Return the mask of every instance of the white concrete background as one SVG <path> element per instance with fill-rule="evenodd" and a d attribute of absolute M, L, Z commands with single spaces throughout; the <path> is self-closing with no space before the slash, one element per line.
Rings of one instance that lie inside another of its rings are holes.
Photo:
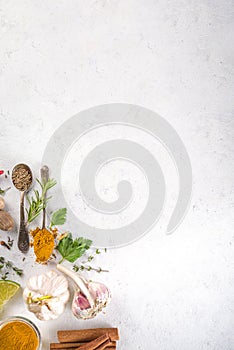
<path fill-rule="evenodd" d="M 1 0 L 0 5 L 0 151 L 1 167 L 7 168 L 19 162 L 28 162 L 37 174 L 45 146 L 55 129 L 71 116 L 82 110 L 96 105 L 113 102 L 124 102 L 142 105 L 155 111 L 169 121 L 182 138 L 190 155 L 193 168 L 194 191 L 190 211 L 182 224 L 172 236 L 164 236 L 168 215 L 164 214 L 157 226 L 141 240 L 127 247 L 111 251 L 96 262 L 112 271 L 107 275 L 90 275 L 94 279 L 105 281 L 113 290 L 113 300 L 105 315 L 92 321 L 82 322 L 73 317 L 68 307 L 64 316 L 54 322 L 46 323 L 38 321 L 26 311 L 19 295 L 5 310 L 1 318 L 14 314 L 24 315 L 34 320 L 40 329 L 44 340 L 43 350 L 49 349 L 49 341 L 56 341 L 56 330 L 63 328 L 83 328 L 101 326 L 119 326 L 121 334 L 120 350 L 221 350 L 234 350 L 234 327 L 233 210 L 234 200 L 233 181 L 234 161 L 233 122 L 233 50 L 234 25 L 233 1 L 201 0 L 175 1 L 105 0 L 95 1 L 59 0 L 23 1 Z M 16 248 L 8 257 L 24 267 L 26 278 L 20 281 L 23 287 L 28 276 L 46 269 L 34 264 L 31 254 L 24 263 Z M 18 195 L 13 189 L 6 197 L 8 208 L 14 217 L 18 218 Z M 1 255 L 9 254 L 4 248 L 0 248 Z M 1 237 L 5 238 L 7 234 L 1 232 Z"/>

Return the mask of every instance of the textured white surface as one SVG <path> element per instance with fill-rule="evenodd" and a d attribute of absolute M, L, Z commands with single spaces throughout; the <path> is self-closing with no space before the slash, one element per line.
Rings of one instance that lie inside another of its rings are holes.
<path fill-rule="evenodd" d="M 168 216 L 164 214 L 157 226 L 144 238 L 130 246 L 109 252 L 107 256 L 100 257 L 100 265 L 110 268 L 111 274 L 91 277 L 107 282 L 113 292 L 113 300 L 105 315 L 91 321 L 85 322 L 74 320 L 68 308 L 63 318 L 51 323 L 37 322 L 44 339 L 43 350 L 48 349 L 49 341 L 56 341 L 56 330 L 60 328 L 94 327 L 111 325 L 119 327 L 122 339 L 119 346 L 120 350 L 170 350 L 230 350 L 234 348 L 234 322 L 233 203 L 234 199 L 233 178 L 234 165 L 233 118 L 233 47 L 234 26 L 233 1 L 204 0 L 174 1 L 131 1 L 93 1 L 51 1 L 14 1 L 0 1 L 0 159 L 4 168 L 19 162 L 26 162 L 31 165 L 34 171 L 38 171 L 42 155 L 47 142 L 55 129 L 71 116 L 82 110 L 98 104 L 117 102 L 135 103 L 154 110 L 169 121 L 183 139 L 191 158 L 194 182 L 193 197 L 190 210 L 185 220 L 172 236 L 164 236 Z M 2 317 L 13 314 L 20 314 L 32 318 L 18 298 L 11 306 L 7 307 Z M 7 195 L 8 209 L 18 218 L 18 194 L 12 191 Z M 45 269 L 34 265 L 30 257 L 24 263 L 25 274 L 30 275 Z M 22 258 L 16 250 L 8 255 L 22 266 Z M 8 253 L 1 247 L 1 254 Z"/>

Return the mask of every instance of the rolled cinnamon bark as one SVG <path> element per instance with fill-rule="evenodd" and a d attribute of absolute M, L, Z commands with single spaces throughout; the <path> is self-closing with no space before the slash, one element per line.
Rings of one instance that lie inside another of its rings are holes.
<path fill-rule="evenodd" d="M 50 346 L 50 350 L 58 349 L 61 350 L 67 349 L 71 350 L 75 350 L 78 347 L 82 345 L 86 344 L 86 342 L 76 342 L 74 343 L 51 343 Z M 108 350 L 113 348 L 114 350 L 116 347 L 116 343 L 115 341 L 111 341 L 111 342 L 108 346 Z"/>
<path fill-rule="evenodd" d="M 50 346 L 50 350 L 55 349 L 62 349 L 67 348 L 74 349 L 81 345 L 85 344 L 83 343 L 79 343 L 75 342 L 77 343 L 51 343 Z"/>
<path fill-rule="evenodd" d="M 76 348 L 76 350 L 93 350 L 97 348 L 108 340 L 109 341 L 110 341 L 109 336 L 106 334 L 104 334 L 97 338 L 92 341 L 89 342 Z"/>
<path fill-rule="evenodd" d="M 102 350 L 106 349 L 109 344 L 110 344 L 110 340 L 105 341 L 103 344 L 102 344 L 96 348 L 94 349 L 97 350 Z"/>
<path fill-rule="evenodd" d="M 96 328 L 92 329 L 74 330 L 66 330 L 58 331 L 57 333 L 59 342 L 63 343 L 76 342 L 84 342 L 91 341 L 103 335 L 107 334 L 111 341 L 114 341 L 119 340 L 119 336 L 118 329 L 116 328 Z"/>
<path fill-rule="evenodd" d="M 67 348 L 74 349 L 81 345 L 85 344 L 84 343 L 80 343 L 76 342 L 77 343 L 52 343 L 50 344 L 50 348 L 51 350 L 54 349 L 60 349 Z"/>
<path fill-rule="evenodd" d="M 107 346 L 105 349 L 110 350 L 116 350 L 116 346 L 108 345 Z M 75 348 L 60 348 L 60 350 L 71 350 L 71 349 L 75 350 Z M 99 348 L 94 349 L 97 350 L 99 350 Z"/>

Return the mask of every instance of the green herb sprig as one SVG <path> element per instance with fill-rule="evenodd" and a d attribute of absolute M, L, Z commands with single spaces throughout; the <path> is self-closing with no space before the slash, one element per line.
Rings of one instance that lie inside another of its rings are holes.
<path fill-rule="evenodd" d="M 11 272 L 14 272 L 16 275 L 21 276 L 23 275 L 23 270 L 15 266 L 12 262 L 7 260 L 2 256 L 0 256 L 0 275 L 2 280 L 6 280 Z"/>
<path fill-rule="evenodd" d="M 82 264 L 77 264 L 73 265 L 73 269 L 75 272 L 84 271 L 94 271 L 99 273 L 104 272 L 110 272 L 107 270 L 103 269 L 100 267 L 94 267 L 88 264 L 89 263 L 93 261 L 97 255 L 99 255 L 103 252 L 99 249 L 96 249 L 94 253 L 88 256 L 87 260 L 82 262 Z M 108 249 L 104 248 L 104 252 L 107 252 L 107 250 Z"/>
<path fill-rule="evenodd" d="M 89 265 L 79 265 L 75 264 L 77 265 L 73 265 L 73 269 L 75 272 L 84 271 L 84 270 L 89 271 L 94 271 L 99 273 L 104 272 L 110 272 L 107 270 L 105 270 L 100 267 L 99 268 L 95 268 Z"/>
<path fill-rule="evenodd" d="M 56 185 L 56 180 L 52 179 L 47 179 L 49 180 L 43 183 L 38 179 L 35 180 L 39 183 L 39 184 L 41 188 L 41 194 L 38 190 L 34 190 L 34 196 L 30 198 L 27 195 L 27 200 L 29 205 L 29 209 L 26 209 L 28 217 L 27 221 L 30 223 L 36 219 L 39 216 L 43 209 L 45 209 L 49 200 L 51 197 L 46 198 L 45 193 L 50 189 Z"/>

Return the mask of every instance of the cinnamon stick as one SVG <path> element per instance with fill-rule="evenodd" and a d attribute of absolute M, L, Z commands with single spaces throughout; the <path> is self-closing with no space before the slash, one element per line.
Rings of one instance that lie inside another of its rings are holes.
<path fill-rule="evenodd" d="M 97 348 L 108 340 L 109 342 L 110 340 L 107 334 L 104 334 L 97 338 L 92 341 L 89 342 L 76 348 L 76 350 L 93 350 Z"/>
<path fill-rule="evenodd" d="M 96 348 L 94 349 L 97 350 L 102 350 L 106 349 L 106 347 L 110 344 L 110 340 L 109 339 L 102 344 Z"/>
<path fill-rule="evenodd" d="M 108 345 L 107 344 L 106 350 L 116 350 L 116 346 Z M 65 347 L 67 348 L 60 348 L 60 350 L 71 350 L 71 349 L 75 350 L 75 348 L 69 348 Z M 99 350 L 99 348 L 94 349 L 97 350 Z"/>
<path fill-rule="evenodd" d="M 70 343 L 51 343 L 50 346 L 50 350 L 58 349 L 61 350 L 67 349 L 72 350 L 72 349 L 74 350 L 78 347 L 82 345 L 86 344 L 86 342 L 78 342 L 72 343 L 68 342 Z M 114 348 L 112 349 L 116 348 L 116 342 L 112 340 L 108 347 L 108 350 Z"/>
<path fill-rule="evenodd" d="M 50 346 L 50 350 L 55 349 L 60 349 L 67 348 L 74 349 L 81 345 L 85 344 L 84 343 L 80 343 L 76 342 L 77 343 L 51 343 Z"/>
<path fill-rule="evenodd" d="M 84 342 L 91 341 L 101 336 L 102 335 L 107 334 L 111 341 L 114 341 L 119 340 L 119 336 L 118 329 L 116 328 L 95 328 L 93 329 L 73 330 L 66 330 L 58 331 L 57 333 L 59 342 L 63 343 L 76 342 Z"/>

